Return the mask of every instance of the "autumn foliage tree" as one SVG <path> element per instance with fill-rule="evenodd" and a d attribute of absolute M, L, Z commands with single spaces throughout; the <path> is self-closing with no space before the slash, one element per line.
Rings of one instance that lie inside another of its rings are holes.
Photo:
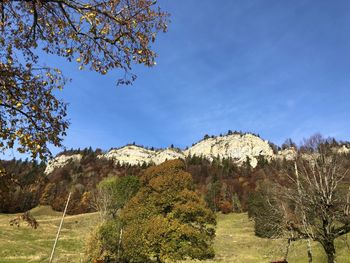
<path fill-rule="evenodd" d="M 55 97 L 55 90 L 63 88 L 67 80 L 62 75 L 60 70 L 41 65 L 37 50 L 40 49 L 47 53 L 63 57 L 70 61 L 76 60 L 80 69 L 87 68 L 105 75 L 111 69 L 123 69 L 124 75 L 117 83 L 129 84 L 136 78 L 131 72 L 133 62 L 147 66 L 154 66 L 156 54 L 151 47 L 159 31 L 166 31 L 168 14 L 160 9 L 154 0 L 88 0 L 84 1 L 66 0 L 1 0 L 0 5 L 0 139 L 0 151 L 15 147 L 19 152 L 30 152 L 33 158 L 37 157 L 44 158 L 49 156 L 48 144 L 61 146 L 63 137 L 69 124 L 66 118 L 66 104 Z"/>
<path fill-rule="evenodd" d="M 30 152 L 33 158 L 39 157 L 44 159 L 49 152 L 48 142 L 60 147 L 62 140 L 62 136 L 64 136 L 69 123 L 66 119 L 66 105 L 55 97 L 53 93 L 57 86 L 64 85 L 65 80 L 62 76 L 49 69 L 41 69 L 34 70 L 31 65 L 24 67 L 18 63 L 14 66 L 9 57 L 9 62 L 5 64 L 0 61 L 0 139 L 0 150 L 2 151 L 16 147 L 19 153 Z"/>
<path fill-rule="evenodd" d="M 204 200 L 199 197 L 194 191 L 191 175 L 184 171 L 185 167 L 183 161 L 177 160 L 173 160 L 154 167 L 148 168 L 142 177 L 143 186 L 137 194 L 126 206 L 122 212 L 121 219 L 125 223 L 122 242 L 124 256 L 134 262 L 148 262 L 152 260 L 159 262 L 181 260 L 188 258 L 197 259 L 204 259 L 214 257 L 214 252 L 212 247 L 212 243 L 214 236 L 214 226 L 216 222 L 213 212 L 206 207 Z"/>

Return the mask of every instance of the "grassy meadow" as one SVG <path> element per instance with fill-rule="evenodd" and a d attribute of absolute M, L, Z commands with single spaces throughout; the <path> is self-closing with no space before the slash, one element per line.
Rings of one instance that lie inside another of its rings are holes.
<path fill-rule="evenodd" d="M 214 245 L 216 253 L 215 259 L 204 262 L 260 263 L 269 262 L 275 260 L 282 259 L 286 242 L 283 240 L 278 240 L 262 239 L 254 236 L 253 227 L 253 222 L 248 219 L 246 214 L 234 214 L 226 215 L 218 214 L 217 218 L 218 222 L 217 230 L 217 234 Z M 48 260 L 60 220 L 61 213 L 54 212 L 48 207 L 39 207 L 32 210 L 32 213 L 40 224 L 38 229 L 34 230 L 29 227 L 23 222 L 20 228 L 10 226 L 8 222 L 17 215 L 10 215 L 0 214 L 0 263 L 48 262 Z M 54 262 L 81 262 L 84 256 L 84 242 L 86 236 L 93 227 L 97 225 L 99 218 L 97 213 L 93 213 L 66 217 L 56 251 Z M 288 260 L 291 263 L 302 263 L 307 262 L 306 247 L 306 242 L 300 241 L 292 244 Z M 338 253 L 337 262 L 342 263 L 350 262 L 350 248 L 346 246 L 345 237 L 337 241 L 337 249 Z M 320 263 L 327 262 L 321 248 L 317 244 L 313 243 L 314 263 Z M 197 261 L 185 261 L 188 263 Z"/>

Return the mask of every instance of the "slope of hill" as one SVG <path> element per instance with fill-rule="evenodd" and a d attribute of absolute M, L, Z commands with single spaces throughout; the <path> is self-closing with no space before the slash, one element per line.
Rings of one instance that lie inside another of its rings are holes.
<path fill-rule="evenodd" d="M 254 236 L 253 222 L 248 219 L 246 214 L 234 214 L 226 215 L 218 214 L 218 222 L 216 236 L 214 243 L 216 254 L 215 260 L 209 260 L 204 262 L 241 263 L 245 262 L 254 263 L 268 263 L 274 260 L 282 259 L 285 246 L 285 240 L 277 239 L 264 239 Z M 30 262 L 34 263 L 47 262 L 49 257 L 56 233 L 60 220 L 60 216 L 50 212 L 49 208 L 42 207 L 37 215 L 37 219 L 40 224 L 38 230 L 33 230 L 24 224 L 17 228 L 9 226 L 8 221 L 16 215 L 6 215 L 0 214 L 0 263 L 23 263 Z M 93 213 L 74 216 L 67 216 L 64 222 L 60 239 L 58 243 L 54 262 L 81 262 L 84 256 L 84 241 L 88 234 L 98 222 L 98 213 Z M 290 250 L 289 262 L 296 263 L 307 262 L 306 242 L 300 241 L 292 243 Z M 348 262 L 348 250 L 344 240 L 338 240 L 337 244 L 338 256 L 337 261 L 342 263 Z M 325 263 L 326 259 L 318 244 L 313 243 L 314 262 L 321 263 Z M 49 216 L 43 215 L 42 211 L 49 211 Z M 187 261 L 183 263 L 188 263 L 192 261 Z"/>

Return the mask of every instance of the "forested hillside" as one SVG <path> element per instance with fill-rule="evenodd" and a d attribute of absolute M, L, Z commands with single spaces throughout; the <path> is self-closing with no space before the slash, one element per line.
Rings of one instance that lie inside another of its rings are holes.
<path fill-rule="evenodd" d="M 49 173 L 45 173 L 46 166 L 44 162 L 40 163 L 24 160 L 0 161 L 6 172 L 0 179 L 0 196 L 3 201 L 0 205 L 0 212 L 9 213 L 24 212 L 38 205 L 50 205 L 54 210 L 61 211 L 63 207 L 69 192 L 72 192 L 72 198 L 68 211 L 69 215 L 95 211 L 93 203 L 96 186 L 104 177 L 122 177 L 128 175 L 140 176 L 145 168 L 155 164 L 145 163 L 137 165 L 117 162 L 112 159 L 100 158 L 102 152 L 100 149 L 94 150 L 90 148 L 64 151 L 58 156 L 66 156 L 67 160 L 65 164 L 54 169 Z M 192 176 L 197 192 L 203 196 L 209 206 L 213 211 L 232 212 L 247 211 L 249 201 L 261 187 L 269 181 L 278 181 L 282 183 L 286 183 L 285 172 L 292 170 L 294 161 L 287 155 L 276 154 L 277 158 L 268 158 L 258 155 L 256 167 L 252 167 L 248 156 L 244 163 L 238 163 L 232 158 L 222 158 L 218 157 L 209 159 L 203 156 L 191 155 L 185 157 L 186 169 Z M 296 145 L 288 139 L 285 144 L 279 150 L 276 145 L 275 152 L 290 151 L 295 151 Z M 330 149 L 342 149 L 342 144 L 330 139 L 327 144 Z M 82 158 L 78 161 L 71 160 L 67 157 L 79 154 Z M 306 146 L 299 148 L 299 152 L 308 157 Z M 345 159 L 350 160 L 349 153 L 342 153 Z"/>

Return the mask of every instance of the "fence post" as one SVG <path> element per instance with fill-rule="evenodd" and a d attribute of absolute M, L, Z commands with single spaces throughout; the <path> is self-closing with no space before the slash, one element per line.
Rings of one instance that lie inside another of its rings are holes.
<path fill-rule="evenodd" d="M 53 258 L 57 242 L 59 237 L 63 222 L 67 209 L 70 199 L 71 195 L 71 191 L 68 196 L 68 198 L 66 204 L 61 220 L 56 236 L 56 237 L 51 254 L 49 261 L 49 263 L 52 263 Z"/>

